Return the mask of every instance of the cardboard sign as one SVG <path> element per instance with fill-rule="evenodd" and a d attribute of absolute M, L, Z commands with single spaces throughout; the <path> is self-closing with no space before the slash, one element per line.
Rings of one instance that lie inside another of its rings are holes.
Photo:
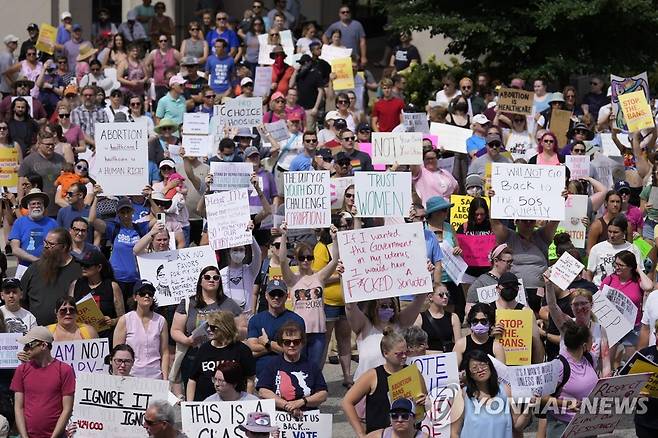
<path fill-rule="evenodd" d="M 401 398 L 408 398 L 415 400 L 420 396 L 427 393 L 424 383 L 424 380 L 415 364 L 411 364 L 399 371 L 388 376 L 387 381 L 388 381 L 389 397 L 391 401 Z M 416 414 L 417 418 L 423 418 L 426 412 L 423 405 L 416 405 Z"/>
<path fill-rule="evenodd" d="M 493 284 L 493 285 L 481 287 L 476 289 L 478 297 L 478 302 L 485 303 L 491 303 L 495 301 L 499 298 L 499 293 L 497 289 L 497 284 Z M 516 299 L 517 302 L 527 306 L 527 299 L 526 294 L 523 283 L 523 280 L 519 278 L 519 290 Z"/>
<path fill-rule="evenodd" d="M 181 402 L 181 410 L 182 430 L 189 438 L 232 437 L 242 437 L 247 436 L 238 427 L 246 422 L 248 414 L 252 412 L 264 412 L 269 414 L 271 420 L 276 417 L 276 412 L 274 399 L 265 399 L 263 400 L 250 400 L 230 402 Z"/>
<path fill-rule="evenodd" d="M 624 317 L 628 321 L 635 324 L 637 318 L 638 308 L 632 301 L 632 300 L 621 291 L 611 287 L 608 285 L 603 285 L 602 292 Z"/>
<path fill-rule="evenodd" d="M 251 176 L 254 172 L 252 163 L 234 162 L 210 162 L 210 171 L 213 175 L 213 182 L 210 188 L 214 191 L 223 191 L 244 188 L 249 188 L 251 185 Z"/>
<path fill-rule="evenodd" d="M 559 381 L 560 361 L 556 359 L 550 362 L 523 366 L 507 366 L 498 361 L 495 364 L 500 379 L 508 383 L 512 392 L 512 397 L 540 397 L 544 395 L 552 395 L 555 391 Z M 504 371 L 500 371 L 500 366 L 504 367 Z"/>
<path fill-rule="evenodd" d="M 73 413 L 73 417 L 78 427 L 74 436 L 84 438 L 101 438 L 110 437 L 145 438 L 149 436 L 143 426 L 145 412 L 150 401 L 155 400 L 168 400 L 169 386 L 167 380 L 114 376 L 107 373 L 76 373 L 76 380 Z"/>
<path fill-rule="evenodd" d="M 412 132 L 429 133 L 429 126 L 428 121 L 427 114 L 423 112 L 421 113 L 409 113 L 403 112 L 403 122 L 405 127 L 405 131 Z"/>
<path fill-rule="evenodd" d="M 196 286 L 201 270 L 208 266 L 218 266 L 214 250 L 208 245 L 191 247 L 168 251 L 155 252 L 137 256 L 137 261 L 141 278 L 151 281 L 156 289 L 155 298 L 160 306 L 179 304 L 183 298 L 196 294 Z"/>
<path fill-rule="evenodd" d="M 23 345 L 17 342 L 18 338 L 22 337 L 24 333 L 0 333 L 0 369 L 12 369 L 17 367 L 21 364 L 16 355 L 23 350 Z"/>
<path fill-rule="evenodd" d="M 284 182 L 285 218 L 289 229 L 312 228 L 325 228 L 331 226 L 331 204 L 330 171 L 296 171 L 298 172 L 283 172 Z"/>
<path fill-rule="evenodd" d="M 467 154 L 466 143 L 467 141 L 473 134 L 470 129 L 454 126 L 443 123 L 438 123 L 432 122 L 430 126 L 430 133 L 438 137 L 439 148 L 443 148 L 445 150 Z"/>
<path fill-rule="evenodd" d="M 497 110 L 501 112 L 504 112 L 523 115 L 531 115 L 533 111 L 534 97 L 532 92 L 524 90 L 508 88 L 501 88 L 498 93 Z"/>
<path fill-rule="evenodd" d="M 219 107 L 219 112 L 218 116 L 230 127 L 245 128 L 252 128 L 261 125 L 263 117 L 262 104 L 262 98 L 258 97 L 231 99 Z"/>
<path fill-rule="evenodd" d="M 39 51 L 45 52 L 50 55 L 53 55 L 55 48 L 57 32 L 57 28 L 49 24 L 45 23 L 41 23 L 39 29 L 39 33 L 37 41 L 35 48 Z"/>
<path fill-rule="evenodd" d="M 412 204 L 411 191 L 411 172 L 368 172 L 362 171 L 355 173 L 354 179 L 355 183 L 355 200 L 358 217 L 395 217 L 402 218 L 408 216 Z"/>
<path fill-rule="evenodd" d="M 80 372 L 89 373 L 98 373 L 96 372 L 106 373 L 105 356 L 110 353 L 108 338 L 98 338 L 96 339 L 55 342 L 53 343 L 52 354 L 53 357 L 72 366 L 76 374 Z"/>
<path fill-rule="evenodd" d="M 628 127 L 622 111 L 620 105 L 619 97 L 624 94 L 631 93 L 638 91 L 642 91 L 647 101 L 649 100 L 649 90 L 648 77 L 646 72 L 629 77 L 622 77 L 611 74 L 610 78 L 611 98 L 611 109 L 614 116 L 614 126 L 623 131 L 628 131 Z"/>
<path fill-rule="evenodd" d="M 450 195 L 450 202 L 454 205 L 450 209 L 450 222 L 453 228 L 457 230 L 460 226 L 468 221 L 468 211 L 473 197 L 466 195 Z M 490 200 L 488 197 L 484 197 L 485 200 L 488 206 L 490 206 Z"/>
<path fill-rule="evenodd" d="M 552 109 L 551 116 L 549 124 L 549 129 L 556 135 L 558 142 L 558 146 L 562 147 L 568 143 L 567 134 L 571 120 L 572 112 L 564 110 L 556 109 Z"/>
<path fill-rule="evenodd" d="M 148 133 L 146 121 L 141 121 L 134 123 L 95 123 L 95 129 L 96 157 L 92 174 L 102 188 L 104 196 L 142 195 L 142 189 L 149 184 L 148 165 Z"/>
<path fill-rule="evenodd" d="M 567 252 L 564 252 L 556 262 L 555 264 L 551 266 L 550 278 L 549 279 L 562 290 L 566 290 L 576 277 L 581 273 L 584 268 L 584 265 Z"/>
<path fill-rule="evenodd" d="M 489 267 L 491 263 L 488 256 L 491 251 L 496 245 L 496 238 L 494 234 L 484 235 L 475 235 L 457 234 L 458 245 L 462 250 L 462 257 L 468 266 L 477 267 Z"/>
<path fill-rule="evenodd" d="M 586 240 L 586 228 L 581 219 L 587 216 L 587 211 L 588 195 L 575 195 L 569 194 L 565 204 L 565 219 L 559 223 L 559 227 L 564 229 L 570 236 L 572 242 L 576 248 L 585 248 Z"/>
<path fill-rule="evenodd" d="M 491 217 L 498 219 L 544 219 L 561 221 L 565 219 L 565 203 L 561 193 L 565 186 L 565 171 L 564 166 L 535 165 L 500 163 L 492 163 L 492 189 L 496 192 L 491 201 Z"/>
<path fill-rule="evenodd" d="M 531 309 L 527 308 L 521 310 L 507 309 L 496 309 L 496 324 L 503 323 L 504 332 L 499 341 L 505 351 L 506 365 L 530 365 L 531 360 L 533 313 Z"/>
<path fill-rule="evenodd" d="M 592 310 L 600 324 L 605 328 L 608 338 L 608 342 L 610 346 L 617 344 L 627 333 L 633 329 L 635 323 L 628 320 L 606 296 L 604 292 L 598 292 L 593 297 L 593 303 Z"/>
<path fill-rule="evenodd" d="M 183 113 L 183 122 L 182 133 L 185 134 L 206 135 L 209 134 L 210 116 L 208 113 Z"/>
<path fill-rule="evenodd" d="M 212 249 L 216 250 L 250 244 L 252 240 L 252 233 L 246 229 L 250 221 L 250 215 L 248 189 L 243 188 L 235 190 L 220 192 L 205 196 L 206 209 L 208 225 L 208 231 L 209 243 Z"/>
<path fill-rule="evenodd" d="M 212 154 L 214 136 L 210 135 L 184 135 L 182 137 L 182 146 L 185 150 L 185 156 L 192 157 L 207 157 Z"/>
<path fill-rule="evenodd" d="M 265 124 L 266 131 L 277 141 L 280 142 L 287 140 L 290 136 L 290 133 L 287 127 L 285 120 L 279 120 L 275 122 Z"/>
<path fill-rule="evenodd" d="M 330 179 L 331 200 L 332 200 L 331 206 L 332 210 L 341 209 L 343 205 L 344 201 L 344 195 L 346 190 L 349 186 L 354 184 L 354 177 L 350 176 L 349 177 L 335 178 Z"/>
<path fill-rule="evenodd" d="M 432 277 L 423 262 L 427 257 L 423 230 L 420 222 L 390 226 L 369 228 L 338 232 L 339 251 L 346 270 L 342 276 L 342 283 L 345 301 L 349 303 L 405 295 L 431 292 L 433 288 Z"/>
<path fill-rule="evenodd" d="M 348 56 L 343 58 L 338 58 L 330 60 L 331 72 L 336 74 L 336 78 L 333 81 L 333 86 L 334 90 L 349 90 L 354 89 L 354 74 L 352 68 L 352 59 Z"/>
<path fill-rule="evenodd" d="M 372 163 L 379 164 L 422 165 L 423 136 L 422 132 L 401 132 L 397 133 L 381 132 L 373 132 L 371 137 L 372 145 Z"/>
<path fill-rule="evenodd" d="M 0 187 L 16 188 L 18 184 L 18 174 L 17 170 L 18 166 L 18 152 L 16 148 L 0 147 Z"/>
<path fill-rule="evenodd" d="M 99 333 L 111 328 L 111 326 L 105 322 L 104 316 L 91 293 L 89 293 L 77 302 L 76 305 L 78 316 L 78 321 L 84 323 L 91 325 Z"/>
<path fill-rule="evenodd" d="M 658 365 L 648 359 L 637 350 L 624 368 L 628 368 L 628 372 L 623 374 L 631 374 L 652 373 L 647 383 L 641 392 L 654 398 L 658 398 Z"/>
<path fill-rule="evenodd" d="M 585 155 L 567 155 L 565 158 L 565 165 L 569 168 L 570 172 L 570 179 L 573 180 L 584 178 L 589 176 L 590 166 L 590 160 L 589 156 Z"/>
<path fill-rule="evenodd" d="M 619 97 L 619 102 L 625 119 L 630 132 L 636 132 L 645 129 L 652 128 L 654 125 L 654 121 L 651 109 L 644 95 L 643 91 L 639 90 L 634 92 L 624 94 Z"/>
<path fill-rule="evenodd" d="M 253 95 L 261 97 L 268 96 L 271 90 L 272 78 L 272 66 L 257 66 L 256 68 L 254 80 L 254 88 Z"/>

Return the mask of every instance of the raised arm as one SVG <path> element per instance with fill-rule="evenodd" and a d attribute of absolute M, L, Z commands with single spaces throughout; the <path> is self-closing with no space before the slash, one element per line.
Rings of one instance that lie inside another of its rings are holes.
<path fill-rule="evenodd" d="M 571 319 L 568 315 L 563 312 L 557 304 L 557 301 L 555 287 L 552 281 L 549 280 L 547 273 L 544 273 L 545 291 L 545 295 L 547 303 L 549 310 L 549 314 L 551 318 L 562 334 L 562 327 L 567 321 Z"/>
<path fill-rule="evenodd" d="M 640 132 L 635 133 L 632 138 L 632 143 L 633 153 L 636 160 L 636 168 L 641 178 L 645 178 L 651 171 L 651 165 L 647 158 L 654 150 L 657 134 L 656 128 L 654 127 L 649 135 L 649 139 L 646 144 L 647 153 L 645 154 L 642 152 Z"/>
<path fill-rule="evenodd" d="M 318 272 L 318 276 L 321 282 L 324 284 L 326 283 L 334 272 L 338 263 L 339 257 L 338 245 L 337 238 L 337 228 L 332 224 L 330 227 L 330 234 L 332 239 L 331 252 L 331 260 Z"/>
<path fill-rule="evenodd" d="M 252 237 L 251 251 L 252 251 L 251 263 L 249 264 L 248 268 L 250 272 L 255 279 L 260 269 L 262 262 L 262 253 L 259 245 L 255 238 Z"/>
<path fill-rule="evenodd" d="M 285 221 L 280 225 L 281 235 L 281 242 L 279 252 L 279 256 L 284 282 L 291 287 L 297 282 L 297 277 L 290 268 L 289 263 L 287 252 L 287 225 Z"/>
<path fill-rule="evenodd" d="M 351 328 L 354 333 L 358 336 L 365 327 L 368 322 L 368 319 L 357 304 L 353 302 L 351 303 L 346 303 L 345 306 L 346 316 Z M 344 266 L 341 260 L 339 260 L 335 270 L 341 277 L 345 270 Z"/>
<path fill-rule="evenodd" d="M 597 180 L 589 176 L 581 178 L 582 179 L 588 181 L 592 187 L 593 193 L 590 197 L 591 202 L 593 211 L 597 211 L 603 204 L 607 190 L 603 184 Z"/>

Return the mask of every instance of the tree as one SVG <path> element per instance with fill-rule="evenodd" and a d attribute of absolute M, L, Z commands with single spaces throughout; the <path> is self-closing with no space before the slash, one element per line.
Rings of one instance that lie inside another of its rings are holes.
<path fill-rule="evenodd" d="M 446 53 L 462 55 L 467 61 L 466 68 L 473 71 L 485 69 L 502 78 L 518 75 L 525 78 L 543 76 L 551 80 L 565 82 L 571 74 L 613 73 L 622 75 L 654 70 L 658 54 L 658 45 L 655 40 L 658 23 L 658 9 L 652 0 L 537 0 L 533 1 L 513 0 L 488 1 L 406 0 L 396 2 L 388 0 L 375 0 L 386 12 L 390 18 L 391 28 L 397 30 L 429 30 L 432 35 L 443 34 L 451 40 Z"/>

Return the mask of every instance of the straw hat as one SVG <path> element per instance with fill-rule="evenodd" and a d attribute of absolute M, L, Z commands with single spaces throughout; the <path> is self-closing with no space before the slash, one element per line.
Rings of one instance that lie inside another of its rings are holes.
<path fill-rule="evenodd" d="M 76 62 L 81 62 L 93 56 L 98 50 L 89 45 L 85 44 L 86 45 L 81 45 L 79 50 L 79 54 L 76 59 Z"/>

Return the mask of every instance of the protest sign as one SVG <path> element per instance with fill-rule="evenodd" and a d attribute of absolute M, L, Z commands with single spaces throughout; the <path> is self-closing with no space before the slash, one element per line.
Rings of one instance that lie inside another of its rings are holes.
<path fill-rule="evenodd" d="M 443 240 L 440 244 L 441 249 L 443 253 L 442 266 L 445 271 L 455 284 L 470 283 L 474 278 L 466 274 L 466 269 L 469 267 L 461 256 L 453 254 L 453 247 L 447 240 Z"/>
<path fill-rule="evenodd" d="M 262 124 L 263 115 L 262 108 L 262 97 L 253 97 L 251 98 L 230 99 L 219 107 L 219 117 L 224 120 L 225 125 L 232 127 L 243 128 L 251 128 Z"/>
<path fill-rule="evenodd" d="M 0 369 L 9 369 L 18 367 L 22 363 L 18 360 L 17 355 L 23 349 L 23 345 L 19 344 L 17 340 L 24 335 L 22 333 L 0 333 Z"/>
<path fill-rule="evenodd" d="M 498 94 L 498 99 L 496 105 L 497 111 L 523 115 L 531 115 L 533 111 L 534 97 L 532 92 L 519 89 L 505 88 L 501 88 Z"/>
<path fill-rule="evenodd" d="M 101 311 L 97 303 L 91 293 L 89 293 L 78 301 L 76 303 L 76 307 L 78 315 L 78 321 L 93 326 L 98 333 L 102 332 L 111 328 L 109 324 L 105 322 L 104 316 Z"/>
<path fill-rule="evenodd" d="M 256 68 L 254 80 L 254 88 L 253 95 L 261 97 L 268 96 L 271 90 L 272 80 L 272 66 L 257 66 Z"/>
<path fill-rule="evenodd" d="M 654 398 L 658 398 L 658 365 L 650 360 L 638 351 L 636 351 L 619 373 L 620 375 L 632 374 L 651 373 L 649 380 L 644 387 L 641 392 L 644 395 L 648 395 Z"/>
<path fill-rule="evenodd" d="M 210 162 L 210 171 L 213 175 L 213 181 L 210 188 L 214 191 L 224 191 L 250 187 L 251 176 L 254 172 L 252 163 L 234 162 Z"/>
<path fill-rule="evenodd" d="M 415 400 L 420 396 L 427 393 L 424 380 L 415 364 L 411 364 L 406 367 L 388 376 L 387 380 L 388 382 L 389 396 L 390 400 L 396 400 L 400 398 L 408 398 Z M 416 405 L 416 414 L 417 418 L 423 418 L 426 412 L 423 405 Z"/>
<path fill-rule="evenodd" d="M 554 133 L 557 138 L 558 142 L 558 146 L 561 147 L 568 143 L 567 133 L 569 129 L 571 121 L 572 112 L 570 111 L 558 109 L 552 109 L 551 116 L 548 128 Z"/>
<path fill-rule="evenodd" d="M 18 184 L 18 152 L 16 148 L 10 148 L 2 147 L 0 150 L 0 186 L 5 187 L 11 187 L 16 188 Z"/>
<path fill-rule="evenodd" d="M 332 438 L 332 414 L 321 414 L 318 410 L 304 411 L 302 419 L 297 419 L 287 412 L 277 411 L 274 418 L 272 416 L 272 423 L 279 427 L 278 438 Z"/>
<path fill-rule="evenodd" d="M 205 135 L 209 134 L 210 115 L 207 113 L 203 113 L 200 112 L 196 113 L 183 113 L 183 124 L 182 133 L 184 134 Z"/>
<path fill-rule="evenodd" d="M 246 422 L 248 414 L 252 412 L 267 412 L 272 420 L 276 417 L 276 411 L 274 399 L 265 399 L 263 400 L 248 400 L 228 402 L 181 402 L 181 410 L 182 430 L 189 438 L 232 437 L 242 437 L 247 436 L 238 427 Z"/>
<path fill-rule="evenodd" d="M 499 296 L 499 293 L 497 289 L 497 284 L 493 284 L 493 285 L 481 287 L 476 289 L 478 297 L 478 302 L 487 303 L 491 303 L 497 300 Z M 527 306 L 527 299 L 526 294 L 523 283 L 523 280 L 519 278 L 519 290 L 516 299 L 517 302 Z"/>
<path fill-rule="evenodd" d="M 349 57 L 344 57 L 330 60 L 331 70 L 337 77 L 333 80 L 333 86 L 334 90 L 349 90 L 354 89 L 354 74 L 352 68 L 352 59 Z"/>
<path fill-rule="evenodd" d="M 584 178 L 589 176 L 590 168 L 589 164 L 590 160 L 589 156 L 585 155 L 567 155 L 565 158 L 565 165 L 569 168 L 570 172 L 570 179 L 573 180 Z"/>
<path fill-rule="evenodd" d="M 433 288 L 431 275 L 422 261 L 426 259 L 426 250 L 422 223 L 410 223 L 391 226 L 368 228 L 338 232 L 338 243 L 342 261 L 347 268 L 342 276 L 342 283 L 346 303 L 405 295 L 431 292 Z"/>
<path fill-rule="evenodd" d="M 598 292 L 593 297 L 593 303 L 592 310 L 598 321 L 605 329 L 608 337 L 608 342 L 610 346 L 617 344 L 634 326 L 634 321 L 627 320 L 624 316 L 610 300 L 606 296 L 604 292 Z"/>
<path fill-rule="evenodd" d="M 403 112 L 403 121 L 405 128 L 406 132 L 412 132 L 429 133 L 429 126 L 428 121 L 427 114 L 423 112 L 421 113 L 411 113 Z"/>
<path fill-rule="evenodd" d="M 275 122 L 265 124 L 266 131 L 271 135 L 271 137 L 277 141 L 281 142 L 288 139 L 290 137 L 290 133 L 288 130 L 285 120 L 279 120 Z"/>
<path fill-rule="evenodd" d="M 455 157 L 453 156 L 451 157 L 443 158 L 438 160 L 438 169 L 444 170 L 451 174 L 453 173 Z"/>
<path fill-rule="evenodd" d="M 631 299 L 620 290 L 613 288 L 606 284 L 604 284 L 601 291 L 623 316 L 628 321 L 635 325 L 637 317 L 638 309 Z"/>
<path fill-rule="evenodd" d="M 92 373 L 99 372 L 107 372 L 104 361 L 107 354 L 109 354 L 109 345 L 107 337 L 95 339 L 57 342 L 53 342 L 52 355 L 53 357 L 72 366 L 76 374 L 80 372 L 88 372 Z"/>
<path fill-rule="evenodd" d="M 456 230 L 460 227 L 459 226 L 467 222 L 468 218 L 468 211 L 473 197 L 466 195 L 450 195 L 450 201 L 453 205 L 450 209 L 450 222 L 453 228 Z M 488 206 L 490 206 L 490 200 L 488 197 L 484 197 L 485 200 Z"/>
<path fill-rule="evenodd" d="M 622 77 L 614 75 L 611 75 L 610 79 L 611 97 L 611 108 L 614 119 L 614 126 L 623 131 L 628 131 L 628 126 L 621 110 L 619 98 L 622 95 L 638 91 L 642 91 L 647 101 L 649 100 L 649 90 L 648 77 L 646 72 L 630 77 Z"/>
<path fill-rule="evenodd" d="M 373 132 L 371 140 L 372 142 L 372 160 L 373 164 L 379 164 L 422 165 L 423 136 L 422 132 L 401 132 L 397 133 L 387 132 Z"/>
<path fill-rule="evenodd" d="M 352 49 L 350 48 L 339 47 L 327 44 L 322 45 L 320 58 L 330 63 L 335 59 L 340 59 L 352 56 Z"/>
<path fill-rule="evenodd" d="M 131 123 L 95 123 L 95 145 L 96 156 L 93 174 L 98 184 L 103 187 L 103 194 L 107 196 L 130 195 L 141 195 L 144 187 L 148 185 L 148 133 L 146 121 Z"/>
<path fill-rule="evenodd" d="M 561 221 L 565 219 L 565 203 L 562 194 L 565 184 L 565 166 L 535 165 L 500 163 L 492 163 L 492 188 L 495 192 L 495 196 L 491 200 L 491 217 L 498 219 L 544 219 Z"/>
<path fill-rule="evenodd" d="M 581 401 L 581 406 L 585 406 L 589 409 L 581 409 L 572 419 L 562 434 L 560 438 L 580 438 L 598 436 L 611 433 L 616 429 L 624 413 L 630 409 L 623 409 L 621 406 L 630 406 L 638 400 L 631 400 L 636 398 L 651 374 L 646 373 L 611 377 L 600 379 L 587 398 Z M 616 406 L 620 406 L 616 409 L 611 409 Z M 614 400 L 614 404 L 609 402 Z"/>
<path fill-rule="evenodd" d="M 368 154 L 371 158 L 373 154 L 372 149 L 372 143 L 368 142 L 358 143 L 358 150 Z M 381 171 L 386 170 L 386 166 L 383 164 L 373 164 L 373 169 Z"/>
<path fill-rule="evenodd" d="M 296 172 L 287 172 L 283 173 L 284 181 L 285 219 L 289 229 L 304 228 L 323 228 L 331 226 L 331 204 L 330 171 L 298 171 Z"/>
<path fill-rule="evenodd" d="M 208 157 L 211 153 L 213 146 L 214 136 L 210 135 L 184 135 L 182 137 L 182 145 L 185 151 L 185 156 L 192 157 Z"/>
<path fill-rule="evenodd" d="M 430 133 L 438 137 L 438 146 L 446 150 L 461 153 L 467 153 L 466 145 L 466 141 L 473 135 L 470 129 L 463 128 L 442 123 L 438 123 L 432 122 L 430 126 Z"/>
<path fill-rule="evenodd" d="M 626 93 L 620 96 L 619 97 L 619 101 L 629 132 L 636 132 L 645 129 L 651 128 L 654 126 L 654 122 L 651 109 L 644 95 L 643 91 L 639 90 L 631 93 Z"/>
<path fill-rule="evenodd" d="M 143 426 L 145 412 L 150 401 L 155 400 L 167 400 L 169 386 L 167 380 L 114 376 L 107 373 L 76 373 L 76 379 L 73 414 L 77 427 L 75 434 L 76 438 L 103 438 L 107 437 L 136 438 L 144 438 L 148 436 Z"/>
<path fill-rule="evenodd" d="M 44 52 L 50 55 L 53 55 L 55 48 L 57 32 L 57 28 L 49 24 L 45 23 L 41 23 L 39 30 L 38 38 L 35 47 L 38 51 Z"/>
<path fill-rule="evenodd" d="M 371 172 L 361 171 L 355 173 L 354 179 L 355 183 L 355 201 L 358 217 L 408 217 L 412 202 L 411 193 L 411 172 Z"/>
<path fill-rule="evenodd" d="M 206 209 L 208 225 L 208 231 L 209 243 L 212 249 L 215 250 L 250 244 L 252 240 L 252 234 L 247 228 L 250 221 L 250 215 L 248 189 L 243 188 L 235 190 L 220 192 L 205 196 Z"/>
<path fill-rule="evenodd" d="M 491 267 L 491 262 L 489 259 L 489 254 L 496 244 L 496 238 L 494 234 L 484 235 L 477 235 L 457 234 L 458 245 L 462 250 L 461 256 L 468 266 L 477 267 Z"/>
<path fill-rule="evenodd" d="M 586 228 L 582 221 L 583 218 L 587 216 L 587 211 L 588 195 L 575 195 L 569 194 L 565 204 L 565 219 L 559 223 L 559 227 L 564 229 L 570 236 L 572 242 L 576 248 L 584 248 L 586 241 Z"/>
<path fill-rule="evenodd" d="M 138 265 L 141 278 L 151 281 L 156 289 L 155 298 L 160 306 L 174 305 L 180 303 L 182 299 L 195 294 L 196 286 L 201 270 L 208 266 L 218 266 L 214 251 L 209 245 L 204 245 L 167 251 L 155 252 L 137 256 Z"/>
<path fill-rule="evenodd" d="M 354 179 L 353 175 L 348 177 L 336 178 L 332 178 L 330 181 L 331 197 L 332 201 L 331 206 L 332 210 L 337 209 L 341 209 L 343 205 L 344 199 L 344 195 L 346 190 L 349 186 L 354 184 Z"/>
<path fill-rule="evenodd" d="M 549 279 L 561 289 L 566 290 L 576 277 L 581 273 L 584 268 L 584 265 L 567 252 L 564 252 L 556 262 L 551 267 L 550 275 Z"/>
<path fill-rule="evenodd" d="M 608 157 L 621 157 L 621 152 L 617 146 L 612 138 L 612 133 L 599 133 L 601 144 L 602 153 Z M 632 149 L 632 146 L 628 140 L 627 135 L 618 135 L 617 137 L 620 142 L 629 149 Z"/>
<path fill-rule="evenodd" d="M 258 35 L 259 48 L 258 59 L 258 65 L 271 66 L 275 61 L 271 58 L 270 59 L 270 54 L 275 46 L 268 43 L 268 33 L 265 33 Z"/>
<path fill-rule="evenodd" d="M 496 309 L 496 324 L 502 323 L 504 331 L 499 341 L 505 352 L 505 361 L 506 365 L 529 365 L 531 361 L 532 333 L 533 327 L 533 313 L 531 309 L 527 308 L 521 310 L 509 309 Z"/>
<path fill-rule="evenodd" d="M 504 377 L 509 384 L 512 392 L 512 397 L 539 397 L 553 394 L 559 381 L 560 364 L 558 359 L 549 362 L 522 366 L 506 366 L 506 375 L 498 377 Z"/>

